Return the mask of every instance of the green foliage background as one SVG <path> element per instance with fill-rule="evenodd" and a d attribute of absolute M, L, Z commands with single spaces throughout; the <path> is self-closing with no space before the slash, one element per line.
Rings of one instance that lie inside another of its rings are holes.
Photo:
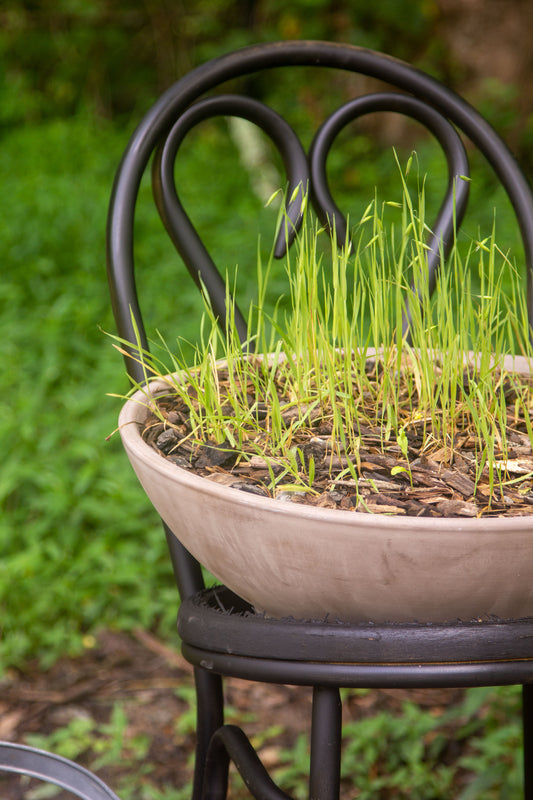
<path fill-rule="evenodd" d="M 111 180 L 130 132 L 125 128 L 81 114 L 72 119 L 46 121 L 4 134 L 0 156 L 3 190 L 0 196 L 0 258 L 4 266 L 0 288 L 0 329 L 4 383 L 0 429 L 3 462 L 0 477 L 0 544 L 1 664 L 5 667 L 35 656 L 46 665 L 63 653 L 80 651 L 84 634 L 101 625 L 124 627 L 162 624 L 167 636 L 173 636 L 177 602 L 161 527 L 143 496 L 123 454 L 118 436 L 105 441 L 116 425 L 119 402 L 106 397 L 106 392 L 127 391 L 123 363 L 102 330 L 113 331 L 105 272 L 105 222 Z M 166 243 L 154 211 L 148 211 L 139 223 L 139 259 L 161 264 L 156 281 L 143 274 L 147 311 L 156 308 L 162 287 L 176 286 L 176 301 L 167 312 L 167 323 L 174 319 L 174 334 L 194 335 L 199 303 L 194 286 L 176 270 L 176 258 Z M 228 193 L 241 190 L 227 171 Z M 255 260 L 256 235 L 246 254 Z M 204 214 L 218 221 L 211 202 Z M 248 205 L 243 191 L 240 207 Z M 142 194 L 149 198 L 148 184 Z"/>
<path fill-rule="evenodd" d="M 296 0 L 288 6 L 278 0 L 204 0 L 195 4 L 169 3 L 164 0 L 5 0 L 0 11 L 0 183 L 0 326 L 4 383 L 0 432 L 3 461 L 0 477 L 0 551 L 1 665 L 18 664 L 33 655 L 48 664 L 64 652 L 79 652 L 85 634 L 100 625 L 155 625 L 172 636 L 176 601 L 159 525 L 138 488 L 116 438 L 104 438 L 114 429 L 117 406 L 105 392 L 122 390 L 122 365 L 101 330 L 113 330 L 105 274 L 105 217 L 114 172 L 133 126 L 163 88 L 185 71 L 206 58 L 253 41 L 292 37 L 318 37 L 349 41 L 387 50 L 444 76 L 454 71 L 438 38 L 430 36 L 438 22 L 438 3 L 427 0 L 369 3 Z M 244 283 L 254 261 L 258 230 L 268 250 L 274 218 L 254 192 L 249 174 L 239 164 L 239 154 L 224 124 L 203 130 L 198 146 L 185 146 L 178 173 L 185 200 L 222 269 L 239 263 Z M 150 203 L 150 189 L 146 182 L 138 231 L 141 294 L 146 310 L 167 337 L 195 335 L 199 302 L 194 287 L 184 278 Z M 357 216 L 367 204 L 377 182 L 385 193 L 394 191 L 394 163 L 389 142 L 358 135 L 347 140 L 340 154 L 332 154 L 330 166 Z M 286 109 L 315 123 L 326 107 L 326 93 L 314 100 L 308 86 L 296 89 L 296 104 L 289 88 L 254 87 Z M 474 205 L 489 223 L 496 203 L 503 229 L 516 239 L 508 222 L 508 208 L 497 195 L 487 203 L 495 187 L 485 178 L 473 184 Z M 444 180 L 442 159 L 428 151 L 425 165 L 437 182 Z M 168 296 L 169 287 L 175 287 L 173 301 L 160 314 L 161 295 Z"/>
<path fill-rule="evenodd" d="M 89 103 L 101 113 L 114 116 L 142 108 L 181 74 L 202 62 L 223 52 L 258 41 L 313 38 L 346 41 L 387 51 L 399 57 L 442 63 L 436 40 L 429 35 L 438 16 L 438 4 L 433 0 L 383 0 L 378 4 L 370 4 L 362 0 L 295 0 L 289 4 L 278 0 L 198 0 L 192 3 L 155 0 L 4 0 L 0 14 L 0 62 L 5 80 L 0 120 L 13 124 L 45 117 L 70 114 Z"/>
<path fill-rule="evenodd" d="M 146 625 L 174 643 L 177 597 L 159 521 L 141 492 L 116 437 L 105 439 L 115 429 L 118 403 L 105 394 L 127 389 L 122 364 L 102 330 L 113 331 L 105 273 L 105 219 L 113 176 L 132 129 L 159 93 L 180 75 L 203 60 L 242 45 L 281 38 L 327 38 L 382 49 L 409 60 L 460 88 L 461 71 L 438 36 L 439 4 L 433 0 L 385 0 L 372 4 L 358 0 L 238 0 L 200 0 L 194 3 L 147 0 L 4 0 L 0 9 L 0 331 L 3 389 L 0 404 L 0 672 L 36 659 L 46 668 L 62 655 L 80 653 L 100 626 L 124 629 Z M 179 163 L 179 176 L 187 205 L 221 268 L 254 264 L 258 230 L 269 248 L 273 219 L 254 192 L 249 175 L 238 165 L 239 153 L 224 125 L 208 127 Z M 142 188 L 137 251 L 144 308 L 167 337 L 196 335 L 199 299 L 163 235 L 145 183 Z M 376 181 L 395 197 L 391 150 L 380 156 L 373 140 L 358 135 L 343 153 L 351 162 L 332 156 L 332 171 L 343 178 L 343 190 L 356 212 L 366 207 Z M 516 244 L 516 229 L 509 224 L 509 209 L 487 177 L 473 185 L 473 206 L 490 225 L 494 206 L 510 244 Z M 510 90 L 491 110 L 491 120 L 505 133 L 516 122 Z M 442 162 L 428 150 L 424 164 L 438 182 L 443 180 Z M 298 97 L 311 119 L 320 117 L 322 108 L 303 91 Z M 295 105 L 280 89 L 273 98 L 282 106 Z M 158 314 L 162 296 L 173 300 Z"/>

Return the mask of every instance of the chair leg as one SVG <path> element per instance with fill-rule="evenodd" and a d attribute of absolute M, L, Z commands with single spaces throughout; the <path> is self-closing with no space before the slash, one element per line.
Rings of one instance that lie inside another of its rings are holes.
<path fill-rule="evenodd" d="M 522 688 L 523 742 L 524 776 L 524 794 L 525 800 L 533 800 L 533 684 L 525 684 Z"/>
<path fill-rule="evenodd" d="M 169 527 L 163 522 L 163 526 L 165 534 L 178 591 L 182 600 L 187 598 L 195 594 L 204 588 L 204 582 L 202 572 L 200 565 L 189 552 L 174 535 Z"/>
<path fill-rule="evenodd" d="M 223 725 L 224 717 L 224 707 L 222 681 L 220 676 L 195 667 L 194 673 L 195 677 L 197 712 L 195 764 L 192 800 L 200 800 L 204 795 L 204 782 L 208 749 L 214 733 Z M 217 777 L 220 786 L 214 787 L 214 794 L 219 797 L 225 797 L 227 793 L 227 780 L 228 768 L 227 763 L 222 769 L 216 771 Z"/>
<path fill-rule="evenodd" d="M 335 688 L 315 687 L 313 691 L 313 701 L 311 739 L 311 749 L 309 795 L 309 800 L 338 800 L 340 791 L 341 744 L 342 732 L 342 708 L 339 690 Z"/>

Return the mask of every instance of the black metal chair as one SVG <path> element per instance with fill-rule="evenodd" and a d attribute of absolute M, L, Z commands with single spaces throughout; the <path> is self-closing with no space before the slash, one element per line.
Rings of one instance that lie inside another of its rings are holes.
<path fill-rule="evenodd" d="M 37 779 L 43 782 L 55 785 L 70 792 L 81 800 L 119 800 L 118 796 L 110 789 L 95 775 L 74 762 L 54 754 L 35 748 L 7 742 L 0 742 L 0 772 L 10 773 Z"/>
<path fill-rule="evenodd" d="M 108 220 L 108 265 L 113 308 L 120 337 L 135 342 L 130 310 L 134 315 L 143 346 L 148 347 L 135 287 L 133 255 L 134 210 L 142 174 L 153 154 L 153 194 L 169 234 L 197 285 L 203 282 L 221 319 L 225 320 L 225 285 L 178 199 L 173 178 L 174 159 L 185 133 L 201 120 L 219 114 L 245 117 L 263 128 L 280 151 L 288 175 L 289 197 L 299 184 L 309 185 L 316 214 L 325 224 L 334 225 L 342 242 L 346 224 L 329 191 L 325 160 L 335 136 L 349 121 L 375 110 L 397 111 L 419 120 L 438 138 L 447 159 L 449 172 L 448 190 L 435 224 L 428 262 L 434 284 L 439 258 L 439 246 L 450 246 L 453 221 L 454 192 L 458 225 L 467 203 L 468 182 L 456 180 L 469 172 L 459 130 L 485 155 L 510 198 L 521 230 L 527 267 L 529 320 L 533 322 L 533 200 L 529 185 L 506 146 L 488 123 L 469 104 L 434 79 L 404 63 L 378 53 L 346 45 L 302 41 L 258 45 L 218 58 L 196 69 L 173 85 L 153 106 L 135 132 L 124 155 L 115 180 Z M 331 800 L 339 796 L 341 736 L 340 687 L 444 688 L 518 684 L 523 686 L 525 796 L 533 800 L 533 619 L 445 624 L 360 624 L 268 619 L 256 614 L 248 604 L 224 587 L 205 590 L 199 565 L 169 530 L 165 529 L 181 599 L 178 622 L 184 656 L 194 665 L 197 690 L 197 741 L 194 798 L 222 798 L 226 796 L 229 759 L 233 760 L 255 798 L 279 800 L 288 796 L 273 783 L 242 730 L 224 723 L 222 676 L 312 687 L 310 797 Z M 272 110 L 250 98 L 227 94 L 203 95 L 228 81 L 266 69 L 301 66 L 331 68 L 363 74 L 390 84 L 393 91 L 379 92 L 349 101 L 327 119 L 316 135 L 307 158 L 293 129 Z M 298 220 L 300 198 L 298 194 L 287 210 L 293 222 Z M 131 376 L 140 382 L 143 376 L 132 361 L 127 365 Z M 280 256 L 286 244 L 281 236 L 276 247 Z"/>

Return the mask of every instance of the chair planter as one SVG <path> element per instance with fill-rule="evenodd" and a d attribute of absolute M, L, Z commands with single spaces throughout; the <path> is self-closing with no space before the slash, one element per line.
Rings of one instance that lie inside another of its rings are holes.
<path fill-rule="evenodd" d="M 119 420 L 125 449 L 150 499 L 162 517 L 181 599 L 178 622 L 184 656 L 195 666 L 198 711 L 194 799 L 225 797 L 229 759 L 233 759 L 255 797 L 284 800 L 288 797 L 273 784 L 243 732 L 224 723 L 222 676 L 313 686 L 311 737 L 310 798 L 338 799 L 340 784 L 341 713 L 339 687 L 461 687 L 521 683 L 524 687 L 525 797 L 533 800 L 533 595 L 530 578 L 533 558 L 532 518 L 458 520 L 378 517 L 368 514 L 294 506 L 217 485 L 166 462 L 140 438 L 143 407 L 131 400 L 125 405 Z M 528 183 L 501 139 L 473 108 L 435 80 L 401 62 L 361 48 L 317 42 L 283 42 L 251 47 L 209 62 L 178 81 L 159 100 L 137 128 L 124 155 L 114 185 L 108 223 L 108 266 L 114 313 L 120 338 L 148 349 L 135 286 L 133 256 L 133 220 L 140 180 L 153 153 L 153 190 L 165 226 L 195 282 L 205 286 L 220 319 L 225 319 L 225 286 L 178 199 L 173 180 L 173 161 L 185 133 L 202 119 L 219 114 L 242 116 L 261 126 L 280 149 L 291 189 L 308 183 L 318 217 L 326 223 L 333 219 L 341 241 L 345 222 L 329 191 L 324 163 L 333 139 L 345 123 L 371 111 L 394 110 L 419 119 L 440 141 L 449 165 L 449 188 L 435 225 L 428 263 L 431 284 L 435 282 L 441 241 L 446 245 L 454 228 L 454 202 L 460 223 L 467 195 L 454 196 L 455 178 L 465 173 L 458 128 L 484 153 L 511 200 L 520 225 L 528 270 L 529 320 L 533 323 L 533 200 Z M 205 93 L 232 79 L 270 68 L 320 67 L 367 75 L 392 85 L 394 92 L 378 93 L 349 102 L 323 124 L 307 158 L 296 135 L 283 119 L 255 101 L 222 94 L 204 99 Z M 209 568 L 226 586 L 205 591 L 200 564 Z M 129 374 L 138 384 L 143 382 L 142 368 L 127 358 Z M 295 220 L 299 208 L 289 207 L 288 212 Z"/>

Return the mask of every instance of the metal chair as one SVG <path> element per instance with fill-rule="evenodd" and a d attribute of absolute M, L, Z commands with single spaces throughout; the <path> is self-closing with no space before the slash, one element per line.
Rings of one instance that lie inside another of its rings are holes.
<path fill-rule="evenodd" d="M 7 742 L 0 742 L 0 772 L 12 773 L 50 783 L 67 790 L 82 800 L 119 800 L 118 796 L 95 775 L 72 761 L 51 753 L 35 748 Z"/>
<path fill-rule="evenodd" d="M 268 134 L 280 151 L 287 173 L 291 202 L 287 211 L 294 223 L 298 221 L 300 197 L 293 189 L 308 184 L 316 214 L 325 225 L 335 225 L 339 241 L 343 241 L 346 223 L 330 192 L 324 163 L 334 138 L 349 121 L 373 111 L 397 111 L 421 121 L 440 142 L 448 162 L 449 180 L 446 195 L 433 228 L 428 267 L 434 285 L 439 261 L 439 248 L 450 246 L 455 202 L 458 225 L 467 203 L 468 183 L 457 178 L 468 173 L 468 163 L 458 130 L 482 151 L 508 194 L 516 214 L 523 239 L 527 267 L 529 320 L 533 323 L 533 199 L 529 185 L 506 146 L 492 128 L 469 104 L 431 77 L 404 63 L 365 49 L 345 45 L 299 41 L 252 46 L 214 60 L 198 68 L 174 84 L 151 108 L 129 142 L 115 180 L 108 218 L 108 266 L 113 308 L 120 337 L 134 343 L 132 312 L 144 347 L 148 347 L 135 286 L 133 254 L 134 210 L 141 177 L 152 155 L 154 196 L 167 231 L 196 283 L 205 285 L 220 319 L 225 320 L 225 290 L 223 281 L 178 199 L 173 178 L 173 163 L 183 136 L 200 120 L 220 114 L 241 116 L 256 123 Z M 339 687 L 439 688 L 522 684 L 525 762 L 525 797 L 533 800 L 533 619 L 449 624 L 400 624 L 382 625 L 266 619 L 224 586 L 205 590 L 200 566 L 165 526 L 181 602 L 177 623 L 184 655 L 194 665 L 197 691 L 197 747 L 193 798 L 221 799 L 226 796 L 229 759 L 233 760 L 253 795 L 262 800 L 279 800 L 288 796 L 273 783 L 242 730 L 224 723 L 222 676 L 313 687 L 309 797 L 324 800 L 338 799 L 340 783 L 341 709 Z M 255 100 L 231 94 L 204 95 L 229 80 L 267 69 L 292 68 L 302 65 L 361 73 L 389 84 L 394 91 L 377 92 L 346 103 L 322 124 L 306 156 L 294 130 L 275 112 Z M 131 360 L 127 365 L 131 377 L 141 382 L 141 372 Z M 280 236 L 275 254 L 282 255 L 286 242 Z"/>

